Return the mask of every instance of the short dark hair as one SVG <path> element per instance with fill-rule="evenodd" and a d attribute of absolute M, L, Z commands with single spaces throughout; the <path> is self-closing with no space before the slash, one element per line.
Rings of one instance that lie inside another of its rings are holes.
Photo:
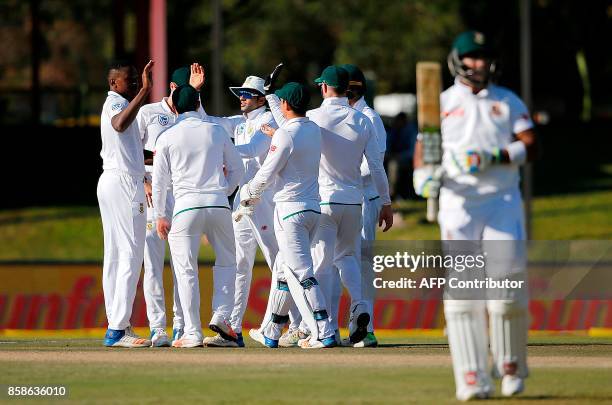
<path fill-rule="evenodd" d="M 108 69 L 109 73 L 112 70 L 119 70 L 127 68 L 131 68 L 135 66 L 133 64 L 130 60 L 126 59 L 115 59 L 109 64 Z"/>

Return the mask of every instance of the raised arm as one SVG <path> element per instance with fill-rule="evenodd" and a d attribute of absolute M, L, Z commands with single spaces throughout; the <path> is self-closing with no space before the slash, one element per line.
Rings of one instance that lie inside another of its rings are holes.
<path fill-rule="evenodd" d="M 269 94 L 265 96 L 272 114 L 278 126 L 278 127 L 282 127 L 286 123 L 287 119 L 283 115 L 281 111 L 280 104 L 280 99 L 274 94 Z"/>
<path fill-rule="evenodd" d="M 151 71 L 154 64 L 153 60 L 149 62 L 142 71 L 142 87 L 132 101 L 120 112 L 111 118 L 111 126 L 117 131 L 121 133 L 125 131 L 132 123 L 135 119 L 140 108 L 147 100 L 150 90 L 151 92 L 152 86 Z"/>

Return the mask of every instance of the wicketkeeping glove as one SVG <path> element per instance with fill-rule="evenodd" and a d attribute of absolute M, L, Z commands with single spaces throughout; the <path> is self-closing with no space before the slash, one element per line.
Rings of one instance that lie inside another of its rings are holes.
<path fill-rule="evenodd" d="M 277 65 L 273 71 L 266 79 L 264 85 L 264 90 L 266 95 L 274 93 L 275 89 L 276 89 L 275 84 L 275 83 L 283 68 L 283 64 L 282 62 Z"/>
<path fill-rule="evenodd" d="M 492 151 L 476 150 L 469 150 L 463 153 L 457 154 L 453 153 L 452 158 L 457 167 L 464 173 L 476 173 L 484 171 L 489 166 L 493 164 L 497 164 L 501 162 L 501 149 L 495 147 Z"/>
<path fill-rule="evenodd" d="M 240 192 L 240 205 L 243 206 L 253 206 L 260 202 L 261 195 L 254 195 L 249 192 L 249 185 L 248 183 L 241 187 Z"/>

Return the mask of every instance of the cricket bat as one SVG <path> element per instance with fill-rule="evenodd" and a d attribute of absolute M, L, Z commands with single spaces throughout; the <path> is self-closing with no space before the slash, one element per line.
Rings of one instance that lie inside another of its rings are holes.
<path fill-rule="evenodd" d="M 441 145 L 440 122 L 440 96 L 442 88 L 441 85 L 441 65 L 437 62 L 418 62 L 416 68 L 417 116 L 419 131 L 422 135 L 423 157 L 424 164 L 432 167 L 432 173 L 438 173 L 442 155 Z M 435 222 L 438 210 L 438 195 L 427 198 L 427 220 L 430 222 Z"/>

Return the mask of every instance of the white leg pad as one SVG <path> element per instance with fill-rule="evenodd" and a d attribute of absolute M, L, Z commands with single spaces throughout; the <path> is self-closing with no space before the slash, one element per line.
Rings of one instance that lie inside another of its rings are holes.
<path fill-rule="evenodd" d="M 489 314 L 491 349 L 493 360 L 493 375 L 498 378 L 507 375 L 515 375 L 521 378 L 528 377 L 527 355 L 528 310 L 526 303 L 512 300 L 496 300 L 494 301 L 488 301 L 487 306 Z"/>

